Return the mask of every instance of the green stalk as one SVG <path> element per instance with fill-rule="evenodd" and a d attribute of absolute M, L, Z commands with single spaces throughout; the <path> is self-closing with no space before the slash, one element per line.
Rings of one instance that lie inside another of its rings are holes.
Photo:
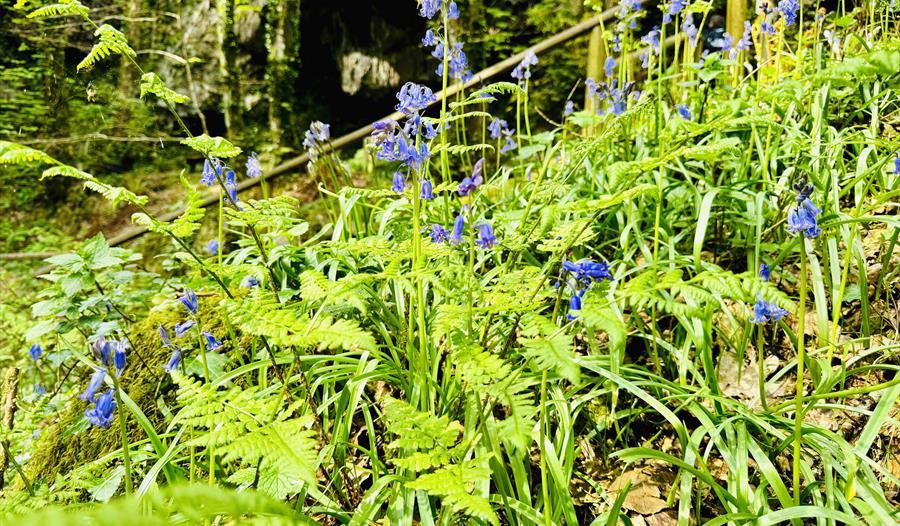
<path fill-rule="evenodd" d="M 761 406 L 764 412 L 768 412 L 768 407 L 765 388 L 766 382 L 765 368 L 764 364 L 765 360 L 764 345 L 764 324 L 760 324 L 757 328 L 757 345 L 758 377 L 758 383 Z"/>
<path fill-rule="evenodd" d="M 120 436 L 123 450 L 124 475 L 125 481 L 125 494 L 130 496 L 133 492 L 133 485 L 131 469 L 131 460 L 130 456 L 126 422 L 120 395 L 120 384 L 114 372 L 110 375 L 114 385 L 114 392 L 118 416 Z"/>
<path fill-rule="evenodd" d="M 552 525 L 552 511 L 550 504 L 549 483 L 547 470 L 545 438 L 546 407 L 547 393 L 547 379 L 548 375 L 546 367 L 542 373 L 540 398 L 541 396 L 539 431 L 539 439 L 541 482 L 543 498 L 543 507 L 542 512 L 544 516 L 546 526 Z"/>
<path fill-rule="evenodd" d="M 800 506 L 800 470 L 802 426 L 803 418 L 803 396 L 805 353 L 805 335 L 804 337 L 807 287 L 807 267 L 806 240 L 801 233 L 800 271 L 797 343 L 797 370 L 794 427 L 793 472 L 793 480 L 794 502 L 796 506 Z"/>

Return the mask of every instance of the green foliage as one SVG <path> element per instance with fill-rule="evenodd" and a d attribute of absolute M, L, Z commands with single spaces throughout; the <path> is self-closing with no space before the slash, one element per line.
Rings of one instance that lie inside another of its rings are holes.
<path fill-rule="evenodd" d="M 135 51 L 130 47 L 124 34 L 106 23 L 97 28 L 95 32 L 95 36 L 99 37 L 99 42 L 95 44 L 89 53 L 77 66 L 77 70 L 92 68 L 96 63 L 113 55 L 122 55 L 132 58 L 136 55 Z"/>
<path fill-rule="evenodd" d="M 227 140 L 221 137 L 211 137 L 204 134 L 199 136 L 184 139 L 180 142 L 188 146 L 206 157 L 212 157 L 222 159 L 229 159 L 240 155 L 242 150 Z"/>
<path fill-rule="evenodd" d="M 27 16 L 30 18 L 36 18 L 71 15 L 77 15 L 87 19 L 90 9 L 76 0 L 66 0 L 60 3 L 57 3 L 44 6 L 33 11 Z"/>
<path fill-rule="evenodd" d="M 132 222 L 160 234 L 167 234 L 179 238 L 186 238 L 190 236 L 200 228 L 200 222 L 205 214 L 205 209 L 201 207 L 203 197 L 198 189 L 181 174 L 181 183 L 187 196 L 187 205 L 183 214 L 172 222 L 166 222 L 155 219 L 143 212 L 135 213 L 132 217 Z"/>
<path fill-rule="evenodd" d="M 185 103 L 189 101 L 189 97 L 178 93 L 167 87 L 161 78 L 155 72 L 147 72 L 142 75 L 140 89 L 140 97 L 143 98 L 149 93 L 155 95 L 164 102 L 171 104 Z"/>

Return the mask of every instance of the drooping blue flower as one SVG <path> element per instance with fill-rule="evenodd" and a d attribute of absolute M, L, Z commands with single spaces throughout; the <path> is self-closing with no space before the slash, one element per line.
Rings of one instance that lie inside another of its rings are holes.
<path fill-rule="evenodd" d="M 685 17 L 681 28 L 688 40 L 688 44 L 692 47 L 695 45 L 696 37 L 699 29 L 695 26 L 692 13 L 688 13 Z"/>
<path fill-rule="evenodd" d="M 463 213 L 461 213 L 455 218 L 453 229 L 449 239 L 451 245 L 456 245 L 462 242 L 462 236 L 465 222 Z"/>
<path fill-rule="evenodd" d="M 205 160 L 201 176 L 200 183 L 206 186 L 213 186 L 217 181 L 217 173 L 221 176 L 223 165 L 220 160 L 216 158 L 212 158 L 212 165 L 209 160 Z"/>
<path fill-rule="evenodd" d="M 518 79 L 520 82 L 531 78 L 530 67 L 538 64 L 538 59 L 534 51 L 528 50 L 523 59 L 514 69 L 511 74 L 512 77 Z"/>
<path fill-rule="evenodd" d="M 821 212 L 810 199 L 806 199 L 797 206 L 791 209 L 788 216 L 788 221 L 787 232 L 794 234 L 802 232 L 808 238 L 815 238 L 819 236 L 821 232 L 821 228 L 817 225 L 817 217 Z"/>
<path fill-rule="evenodd" d="M 437 46 L 440 41 L 438 37 L 437 38 L 433 29 L 428 29 L 425 34 L 422 40 L 422 45 L 428 47 Z"/>
<path fill-rule="evenodd" d="M 574 101 L 570 100 L 568 100 L 565 105 L 564 110 L 564 116 L 568 116 L 572 114 L 574 111 Z"/>
<path fill-rule="evenodd" d="M 102 364 L 107 367 L 111 366 L 112 362 L 112 356 L 113 348 L 110 342 L 108 341 L 101 334 L 91 346 L 95 356 L 99 358 Z"/>
<path fill-rule="evenodd" d="M 894 165 L 894 175 L 900 175 L 900 153 L 896 153 L 898 154 L 895 154 Z"/>
<path fill-rule="evenodd" d="M 512 137 L 514 132 L 510 131 L 505 131 L 504 134 L 506 137 L 505 143 L 501 148 L 500 153 L 504 154 L 517 148 L 517 143 Z"/>
<path fill-rule="evenodd" d="M 437 100 L 430 88 L 410 82 L 406 82 L 397 94 L 398 103 L 394 108 L 405 115 L 410 116 L 426 108 Z"/>
<path fill-rule="evenodd" d="M 39 344 L 32 344 L 29 349 L 29 353 L 33 361 L 37 361 L 43 353 L 43 347 Z"/>
<path fill-rule="evenodd" d="M 612 78 L 616 64 L 616 60 L 612 56 L 608 56 L 604 63 L 604 74 L 606 78 Z"/>
<path fill-rule="evenodd" d="M 455 2 L 451 1 L 448 6 L 448 11 L 447 16 L 449 20 L 455 20 L 459 19 L 460 13 L 457 5 Z"/>
<path fill-rule="evenodd" d="M 461 196 L 466 196 L 483 183 L 483 168 L 485 160 L 482 158 L 476 162 L 472 175 L 473 176 L 465 177 L 460 184 L 458 190 L 458 194 Z"/>
<path fill-rule="evenodd" d="M 201 333 L 206 340 L 206 344 L 207 350 L 213 351 L 218 349 L 222 347 L 222 342 L 217 339 L 212 333 L 205 331 Z"/>
<path fill-rule="evenodd" d="M 45 386 L 39 383 L 35 385 L 35 394 L 38 398 L 42 397 L 46 394 L 46 390 Z"/>
<path fill-rule="evenodd" d="M 681 12 L 686 6 L 685 0 L 671 0 L 667 12 L 663 16 L 663 23 L 666 24 L 671 22 L 674 16 Z"/>
<path fill-rule="evenodd" d="M 93 402 L 96 396 L 96 393 L 103 384 L 106 374 L 106 369 L 100 368 L 95 371 L 91 377 L 88 385 L 83 393 L 77 396 L 79 398 L 91 402 Z"/>
<path fill-rule="evenodd" d="M 176 347 L 173 352 L 169 360 L 163 367 L 166 373 L 170 373 L 178 368 L 181 361 L 182 355 L 181 349 Z"/>
<path fill-rule="evenodd" d="M 659 26 L 654 26 L 648 33 L 641 38 L 641 42 L 649 46 L 654 52 L 654 54 L 659 54 L 661 48 L 660 39 L 660 33 Z"/>
<path fill-rule="evenodd" d="M 467 82 L 472 78 L 472 74 L 468 67 L 467 58 L 465 54 L 462 50 L 464 44 L 456 42 L 450 49 L 450 55 L 447 60 L 448 68 L 448 75 L 452 78 L 461 80 L 463 82 Z M 435 50 L 436 58 L 442 61 L 437 65 L 436 74 L 443 77 L 443 46 L 439 43 Z M 438 53 L 438 48 L 441 51 Z"/>
<path fill-rule="evenodd" d="M 688 120 L 692 120 L 692 114 L 690 110 L 686 104 L 680 104 L 676 106 L 679 114 L 683 119 Z"/>
<path fill-rule="evenodd" d="M 577 291 L 571 295 L 569 304 L 570 302 L 569 310 L 567 314 L 567 319 L 570 321 L 577 319 L 579 315 L 582 308 L 582 296 L 586 290 L 584 287 L 581 291 Z"/>
<path fill-rule="evenodd" d="M 330 137 L 330 125 L 324 123 L 320 121 L 313 121 L 310 125 L 309 129 L 305 132 L 305 137 L 302 144 L 307 149 L 310 160 L 314 163 L 318 160 L 320 145 L 327 142 Z"/>
<path fill-rule="evenodd" d="M 435 223 L 436 224 L 432 224 L 431 231 L 431 238 L 433 243 L 442 243 L 449 239 L 450 233 L 444 228 L 440 225 Z"/>
<path fill-rule="evenodd" d="M 124 339 L 113 343 L 114 350 L 113 360 L 116 370 L 116 376 L 119 377 L 126 366 L 126 351 L 128 347 L 127 343 Z"/>
<path fill-rule="evenodd" d="M 754 316 L 751 321 L 755 324 L 763 324 L 780 320 L 790 313 L 776 304 L 767 302 L 760 296 L 757 296 L 757 301 L 754 307 Z"/>
<path fill-rule="evenodd" d="M 207 243 L 206 248 L 209 253 L 214 256 L 218 254 L 219 248 L 219 244 L 218 240 L 214 239 L 212 239 Z"/>
<path fill-rule="evenodd" d="M 199 306 L 198 302 L 198 298 L 195 292 L 191 288 L 186 288 L 184 294 L 178 298 L 181 303 L 193 314 L 196 314 Z"/>
<path fill-rule="evenodd" d="M 227 170 L 225 178 L 225 188 L 229 196 L 232 203 L 236 206 L 238 202 L 236 176 L 234 170 Z"/>
<path fill-rule="evenodd" d="M 393 174 L 393 183 L 391 189 L 394 192 L 399 193 L 403 193 L 407 187 L 404 175 L 398 171 Z"/>
<path fill-rule="evenodd" d="M 762 280 L 764 282 L 770 282 L 771 272 L 769 265 L 766 263 L 761 263 L 759 267 L 758 275 Z"/>
<path fill-rule="evenodd" d="M 785 20 L 785 26 L 792 26 L 797 20 L 800 5 L 798 0 L 781 0 L 778 4 L 778 9 L 782 14 Z"/>
<path fill-rule="evenodd" d="M 107 428 L 111 425 L 116 405 L 113 391 L 109 390 L 98 397 L 93 408 L 86 409 L 84 414 L 90 423 L 99 427 Z"/>
<path fill-rule="evenodd" d="M 595 281 L 608 280 L 614 279 L 609 270 L 608 264 L 604 262 L 595 262 L 591 260 L 584 259 L 577 262 L 564 261 L 562 265 L 565 270 L 571 273 L 576 280 L 588 286 Z"/>
<path fill-rule="evenodd" d="M 431 200 L 435 198 L 433 191 L 433 187 L 431 181 L 426 179 L 421 182 L 421 189 L 420 198 L 426 200 Z"/>
<path fill-rule="evenodd" d="M 252 152 L 248 159 L 246 163 L 246 169 L 248 177 L 257 178 L 262 175 L 262 171 L 260 162 L 258 156 L 257 152 Z"/>
<path fill-rule="evenodd" d="M 259 286 L 261 282 L 257 277 L 253 276 L 247 276 L 242 283 L 242 287 L 247 288 L 253 288 Z"/>
<path fill-rule="evenodd" d="M 486 250 L 491 248 L 498 242 L 491 226 L 487 223 L 482 223 L 479 227 L 479 238 L 475 241 L 481 248 Z"/>
<path fill-rule="evenodd" d="M 158 325 L 158 331 L 159 335 L 164 347 L 171 347 L 171 342 L 170 335 L 166 328 L 162 325 Z"/>
<path fill-rule="evenodd" d="M 488 130 L 492 139 L 500 139 L 502 132 L 508 129 L 508 125 L 505 120 L 501 119 L 494 118 L 488 126 Z"/>
<path fill-rule="evenodd" d="M 195 320 L 187 320 L 183 322 L 174 326 L 174 329 L 176 337 L 181 337 L 185 335 L 188 331 L 196 325 Z"/>
<path fill-rule="evenodd" d="M 441 7 L 441 0 L 421 0 L 421 3 L 419 12 L 420 16 L 421 16 L 430 20 L 440 11 Z"/>

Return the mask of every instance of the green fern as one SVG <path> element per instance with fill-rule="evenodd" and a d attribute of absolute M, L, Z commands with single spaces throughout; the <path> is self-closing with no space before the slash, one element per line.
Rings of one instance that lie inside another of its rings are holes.
<path fill-rule="evenodd" d="M 534 362 L 537 370 L 555 370 L 559 375 L 575 384 L 580 383 L 580 369 L 574 349 L 572 336 L 566 333 L 548 319 L 532 313 L 523 316 L 521 321 L 522 331 L 525 337 L 520 339 L 523 355 Z"/>
<path fill-rule="evenodd" d="M 221 137 L 211 137 L 205 134 L 184 139 L 180 142 L 186 145 L 198 152 L 207 157 L 213 157 L 221 159 L 226 159 L 238 156 L 242 150 L 227 140 Z"/>
<path fill-rule="evenodd" d="M 87 19 L 89 14 L 89 8 L 80 3 L 78 0 L 64 0 L 63 2 L 44 6 L 33 11 L 26 16 L 29 18 L 39 18 L 72 15 L 77 15 Z"/>
<path fill-rule="evenodd" d="M 128 44 L 127 39 L 124 34 L 107 24 L 102 24 L 95 32 L 95 36 L 99 36 L 99 42 L 95 44 L 89 53 L 77 66 L 77 70 L 93 67 L 98 62 L 113 55 L 122 55 L 130 57 L 136 56 L 135 52 Z"/>
<path fill-rule="evenodd" d="M 132 222 L 144 227 L 153 232 L 171 235 L 182 239 L 188 237 L 200 228 L 200 222 L 205 214 L 205 209 L 201 206 L 203 199 L 196 186 L 190 183 L 182 173 L 180 180 L 188 198 L 188 203 L 183 215 L 171 222 L 160 221 L 142 212 L 132 214 Z"/>
<path fill-rule="evenodd" d="M 178 93 L 167 87 L 161 78 L 153 72 L 147 72 L 142 75 L 140 87 L 140 97 L 143 98 L 148 93 L 153 94 L 162 100 L 170 104 L 185 103 L 189 101 L 189 97 Z"/>
<path fill-rule="evenodd" d="M 487 499 L 483 496 L 475 495 L 471 493 L 476 486 L 485 483 L 489 480 L 490 470 L 486 464 L 489 456 L 482 456 L 462 463 L 446 466 L 431 473 L 419 476 L 416 480 L 405 484 L 409 488 L 424 491 L 429 494 L 442 497 L 441 501 L 442 506 L 446 506 L 454 513 L 461 513 L 484 521 L 494 525 L 499 526 L 499 519 Z"/>
<path fill-rule="evenodd" d="M 27 147 L 19 144 L 5 141 L 0 141 L 0 165 L 17 165 L 40 164 L 58 164 L 60 163 L 44 152 Z"/>

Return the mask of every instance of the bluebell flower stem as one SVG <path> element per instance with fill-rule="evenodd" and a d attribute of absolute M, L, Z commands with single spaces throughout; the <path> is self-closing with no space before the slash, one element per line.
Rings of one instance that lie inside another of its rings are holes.
<path fill-rule="evenodd" d="M 224 223 L 224 196 L 220 188 L 220 196 L 218 204 L 218 241 L 217 260 L 220 267 L 221 267 L 223 260 L 224 236 L 223 237 Z"/>
<path fill-rule="evenodd" d="M 800 258 L 798 325 L 796 338 L 797 344 L 797 369 L 794 423 L 793 452 L 793 486 L 794 504 L 799 506 L 801 493 L 800 478 L 800 467 L 802 451 L 803 396 L 804 388 L 805 342 L 805 318 L 807 287 L 807 266 L 806 239 L 801 235 L 799 239 L 801 243 Z"/>
<path fill-rule="evenodd" d="M 204 374 L 204 379 L 206 383 L 212 382 L 211 380 L 207 364 L 206 353 L 206 348 L 204 343 L 204 339 L 202 333 L 199 322 L 195 326 L 196 330 L 200 354 L 202 366 Z"/>
<path fill-rule="evenodd" d="M 466 220 L 470 227 L 469 243 L 468 266 L 469 271 L 467 293 L 467 332 L 471 338 L 475 338 L 474 329 L 474 291 L 476 279 L 475 270 L 475 237 L 476 237 L 471 208 L 468 208 L 463 212 L 467 215 Z M 470 195 L 470 199 L 474 199 L 474 195 Z"/>
<path fill-rule="evenodd" d="M 552 508 L 550 504 L 549 479 L 547 463 L 546 440 L 546 423 L 547 389 L 548 375 L 546 367 L 543 369 L 541 378 L 540 395 L 541 399 L 540 408 L 539 437 L 540 465 L 543 502 L 542 513 L 544 517 L 546 526 L 552 525 Z"/>
<path fill-rule="evenodd" d="M 760 403 L 764 412 L 768 412 L 768 406 L 766 394 L 765 351 L 764 347 L 765 343 L 764 336 L 764 324 L 759 324 L 757 328 L 757 344 L 758 380 Z"/>
<path fill-rule="evenodd" d="M 125 490 L 127 496 L 133 494 L 133 487 L 131 467 L 131 462 L 127 432 L 126 420 L 123 406 L 121 400 L 120 391 L 121 387 L 115 374 L 110 374 L 114 385 L 114 391 L 118 416 L 120 436 L 122 444 L 123 454 L 123 461 L 125 485 Z"/>

